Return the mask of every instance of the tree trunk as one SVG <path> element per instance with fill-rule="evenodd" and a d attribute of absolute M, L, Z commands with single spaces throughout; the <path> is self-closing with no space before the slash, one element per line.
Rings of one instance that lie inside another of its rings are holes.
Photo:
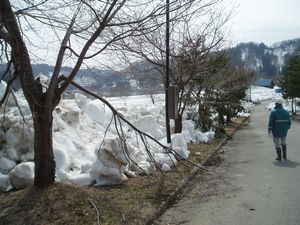
<path fill-rule="evenodd" d="M 182 131 L 182 115 L 180 114 L 178 114 L 178 116 L 175 120 L 175 128 L 174 133 L 181 133 Z"/>
<path fill-rule="evenodd" d="M 207 112 L 204 105 L 199 102 L 198 109 L 198 125 L 203 131 L 207 131 L 208 127 L 208 117 Z"/>
<path fill-rule="evenodd" d="M 220 125 L 224 125 L 225 124 L 224 115 L 224 107 L 222 106 L 218 109 L 217 110 L 217 111 L 220 123 L 222 124 Z"/>
<path fill-rule="evenodd" d="M 44 113 L 34 112 L 34 153 L 35 171 L 34 186 L 41 188 L 47 187 L 53 184 L 55 179 L 55 163 L 53 151 L 52 138 L 52 112 L 48 112 Z"/>
<path fill-rule="evenodd" d="M 232 122 L 231 117 L 230 115 L 227 115 L 226 120 L 226 124 L 227 124 L 231 122 Z"/>

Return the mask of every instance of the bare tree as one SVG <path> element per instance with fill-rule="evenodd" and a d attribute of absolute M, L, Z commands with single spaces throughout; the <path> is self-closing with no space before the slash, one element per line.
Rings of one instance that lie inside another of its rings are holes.
<path fill-rule="evenodd" d="M 136 0 L 108 0 L 100 1 L 86 0 L 54 1 L 40 0 L 36 1 L 0 0 L 0 39 L 2 47 L 2 59 L 6 60 L 8 69 L 12 69 L 19 79 L 26 99 L 31 109 L 34 125 L 34 151 L 35 173 L 34 184 L 38 187 L 46 187 L 54 183 L 55 175 L 55 165 L 52 142 L 52 112 L 59 102 L 62 94 L 73 80 L 83 63 L 90 59 L 99 57 L 107 50 L 110 45 L 130 37 L 148 34 L 158 29 L 164 22 L 165 4 L 160 1 Z M 55 43 L 60 43 L 56 52 L 56 61 L 49 85 L 45 91 L 39 79 L 35 79 L 32 68 L 31 57 L 39 56 L 39 53 L 33 51 L 30 45 L 37 45 L 36 38 L 43 38 L 47 35 L 55 40 L 51 43 L 55 49 Z M 73 70 L 63 78 L 61 68 L 65 62 L 73 63 Z M 176 1 L 172 4 L 175 9 L 188 6 L 187 1 Z M 162 21 L 157 23 L 152 21 Z"/>
<path fill-rule="evenodd" d="M 224 31 L 226 24 L 229 20 L 231 12 L 225 12 L 221 5 L 222 1 L 216 0 L 201 0 L 199 1 L 186 1 L 187 4 L 182 8 L 170 8 L 170 80 L 171 84 L 177 86 L 178 97 L 179 101 L 177 107 L 177 113 L 178 117 L 175 121 L 175 133 L 181 132 L 182 128 L 182 116 L 186 108 L 187 98 L 191 93 L 191 89 L 194 85 L 189 85 L 195 76 L 197 76 L 203 68 L 202 65 L 211 51 L 216 51 L 224 46 L 226 35 Z M 152 65 L 152 69 L 147 68 L 149 75 L 155 70 L 156 74 L 160 74 L 161 82 L 165 85 L 166 73 L 165 31 L 165 27 L 157 26 L 157 29 L 152 32 L 143 32 L 143 35 L 130 37 L 130 41 L 122 41 L 112 45 L 114 50 L 117 49 L 123 52 L 122 56 L 126 57 L 128 62 L 135 60 L 146 61 Z M 159 21 L 153 21 L 156 23 L 159 25 Z"/>

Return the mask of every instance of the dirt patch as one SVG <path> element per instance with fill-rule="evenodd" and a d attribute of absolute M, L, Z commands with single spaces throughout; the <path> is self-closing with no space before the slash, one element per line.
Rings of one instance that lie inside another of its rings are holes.
<path fill-rule="evenodd" d="M 158 171 L 152 175 L 146 176 L 140 176 L 130 179 L 122 185 L 99 187 L 82 187 L 58 183 L 47 189 L 43 190 L 39 190 L 33 187 L 29 187 L 23 190 L 0 194 L 0 225 L 56 225 L 60 224 L 67 225 L 75 224 L 86 225 L 95 225 L 99 224 L 104 225 L 131 224 L 146 224 L 149 219 L 156 213 L 182 183 L 183 180 L 191 174 L 195 164 L 201 164 L 205 160 L 216 150 L 222 139 L 215 139 L 211 144 L 188 144 L 191 154 L 189 159 L 194 165 L 185 161 L 181 161 L 177 167 L 168 173 L 163 174 Z M 238 119 L 226 127 L 227 134 L 231 136 L 233 131 L 243 122 L 243 119 Z M 219 163 L 220 154 L 214 154 L 209 159 L 210 164 Z"/>

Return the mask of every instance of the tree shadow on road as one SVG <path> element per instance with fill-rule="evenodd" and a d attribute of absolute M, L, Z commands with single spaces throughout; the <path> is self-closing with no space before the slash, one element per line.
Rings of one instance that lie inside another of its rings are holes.
<path fill-rule="evenodd" d="M 295 168 L 300 165 L 300 163 L 292 161 L 288 159 L 286 160 L 280 161 L 279 162 L 277 161 L 272 163 L 276 166 L 283 167 L 291 168 Z"/>

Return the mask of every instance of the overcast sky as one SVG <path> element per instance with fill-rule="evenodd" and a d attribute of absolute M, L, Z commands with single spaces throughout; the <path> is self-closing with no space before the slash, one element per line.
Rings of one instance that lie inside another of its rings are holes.
<path fill-rule="evenodd" d="M 296 38 L 300 38 L 300 0 L 224 0 L 232 3 L 236 3 L 237 7 L 231 21 L 232 41 L 235 43 L 252 41 L 257 42 L 263 42 L 268 45 L 284 40 Z"/>

